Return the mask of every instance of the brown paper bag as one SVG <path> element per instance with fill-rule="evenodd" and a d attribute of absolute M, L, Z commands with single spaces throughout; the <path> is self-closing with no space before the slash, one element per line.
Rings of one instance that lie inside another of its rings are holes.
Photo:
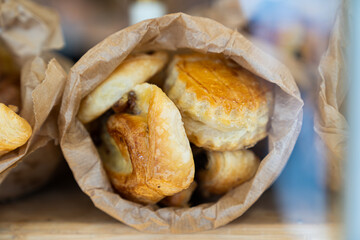
<path fill-rule="evenodd" d="M 22 96 L 8 96 L 17 99 L 21 99 L 20 114 L 32 125 L 33 133 L 28 142 L 23 146 L 0 158 L 0 200 L 17 197 L 34 190 L 46 183 L 53 174 L 59 162 L 62 158 L 60 148 L 53 145 L 58 143 L 58 134 L 57 121 L 60 102 L 66 78 L 66 74 L 58 62 L 54 60 L 49 61 L 35 56 L 42 55 L 45 59 L 49 59 L 49 53 L 43 52 L 63 46 L 63 39 L 57 14 L 53 11 L 26 0 L 9 0 L 0 2 L 0 44 L 5 44 L 8 50 L 13 54 L 22 69 L 21 80 L 12 79 L 10 83 L 12 94 Z M 3 85 L 1 90 L 7 92 L 7 86 Z M 4 79 L 0 79 L 0 81 L 7 81 Z"/>
<path fill-rule="evenodd" d="M 36 178 L 39 182 L 33 182 L 32 188 L 34 188 L 39 184 L 43 184 L 51 176 L 45 176 L 52 172 L 61 158 L 58 149 L 48 150 L 54 148 L 48 144 L 53 144 L 58 141 L 58 136 L 57 119 L 59 110 L 59 106 L 66 80 L 66 74 L 59 63 L 54 59 L 47 64 L 39 57 L 28 61 L 23 68 L 21 75 L 21 86 L 22 108 L 20 115 L 28 121 L 33 130 L 33 134 L 25 145 L 5 155 L 0 158 L 0 199 L 16 196 L 9 193 L 7 189 L 11 189 L 6 183 L 13 185 L 11 182 L 11 168 L 14 167 L 14 173 L 22 171 L 22 176 L 18 177 L 13 176 L 13 178 L 19 179 L 27 179 L 27 182 L 18 182 L 22 187 L 18 187 L 18 196 L 22 191 L 26 192 L 24 185 L 28 187 L 30 177 Z M 34 152 L 42 147 L 43 154 L 36 153 L 32 154 Z M 23 161 L 16 168 L 15 165 L 21 160 Z M 5 176 L 10 173 L 9 180 Z M 40 169 L 46 169 L 39 173 Z M 15 192 L 15 189 L 10 190 Z"/>
<path fill-rule="evenodd" d="M 110 36 L 87 52 L 71 69 L 65 89 L 59 118 L 61 145 L 65 157 L 80 187 L 92 200 L 95 206 L 122 222 L 137 229 L 148 232 L 161 233 L 169 232 L 178 233 L 192 232 L 215 228 L 224 225 L 242 215 L 276 179 L 285 165 L 299 134 L 302 122 L 302 101 L 297 87 L 289 71 L 281 64 L 258 49 L 240 34 L 210 19 L 189 16 L 180 12 L 155 19 L 145 21 L 129 27 Z M 159 208 L 155 206 L 143 206 L 121 198 L 113 189 L 107 177 L 96 149 L 86 129 L 76 117 L 81 100 L 107 77 L 133 50 L 160 49 L 175 51 L 182 48 L 204 53 L 220 53 L 232 59 L 245 68 L 273 84 L 275 93 L 275 106 L 269 129 L 269 153 L 262 161 L 256 175 L 252 180 L 230 191 L 215 203 L 208 203 L 188 208 Z"/>
<path fill-rule="evenodd" d="M 345 51 L 348 45 L 347 37 L 348 33 L 347 10 L 347 6 L 345 2 L 339 11 L 330 39 L 328 49 L 323 56 L 319 66 L 320 78 L 320 82 L 318 104 L 318 114 L 315 120 L 315 130 L 325 145 L 327 157 L 328 181 L 329 188 L 335 191 L 340 190 L 343 180 L 343 171 L 345 156 L 345 150 L 347 138 L 348 124 L 344 115 L 345 101 L 348 90 L 347 85 L 347 68 Z"/>
<path fill-rule="evenodd" d="M 29 57 L 38 56 L 45 51 L 62 48 L 64 44 L 63 36 L 60 25 L 60 19 L 56 12 L 48 8 L 39 5 L 28 0 L 0 0 L 0 38 L 15 56 L 20 63 L 24 63 Z"/>

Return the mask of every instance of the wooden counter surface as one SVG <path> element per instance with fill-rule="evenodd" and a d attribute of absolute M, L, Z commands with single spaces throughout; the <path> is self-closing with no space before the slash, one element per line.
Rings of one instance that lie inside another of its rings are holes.
<path fill-rule="evenodd" d="M 90 200 L 77 186 L 72 180 L 65 183 L 54 183 L 42 190 L 19 200 L 0 204 L 0 239 L 32 239 L 36 240 L 49 239 L 167 239 L 199 239 L 295 239 L 339 239 L 340 229 L 339 224 L 335 223 L 333 214 L 326 213 L 326 218 L 319 218 L 319 213 L 312 211 L 307 213 L 299 207 L 299 219 L 283 215 L 274 200 L 274 194 L 271 190 L 266 192 L 254 206 L 241 217 L 228 225 L 214 230 L 185 235 L 171 235 L 145 234 L 131 228 L 117 221 L 94 207 Z M 293 215 L 297 216 L 296 211 Z"/>

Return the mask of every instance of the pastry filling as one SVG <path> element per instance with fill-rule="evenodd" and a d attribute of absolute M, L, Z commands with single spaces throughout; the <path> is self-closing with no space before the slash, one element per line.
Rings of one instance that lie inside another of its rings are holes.
<path fill-rule="evenodd" d="M 119 148 L 115 141 L 106 130 L 104 130 L 102 135 L 102 139 L 103 143 L 99 148 L 99 152 L 102 157 L 102 159 L 107 169 L 111 169 L 111 171 L 112 171 L 126 175 L 131 174 L 133 170 L 128 150 L 125 144 L 122 144 L 122 149 L 119 149 Z"/>
<path fill-rule="evenodd" d="M 117 102 L 113 105 L 112 109 L 113 109 L 115 113 L 126 113 L 134 115 L 136 115 L 140 113 L 140 111 L 137 106 L 136 102 L 137 100 L 137 96 L 135 92 L 133 91 L 131 91 L 123 97 Z"/>

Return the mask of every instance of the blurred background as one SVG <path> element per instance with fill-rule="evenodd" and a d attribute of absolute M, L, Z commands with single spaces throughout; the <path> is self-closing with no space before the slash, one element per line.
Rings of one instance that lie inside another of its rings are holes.
<path fill-rule="evenodd" d="M 158 16 L 168 13 L 183 12 L 191 14 L 213 18 L 227 26 L 242 31 L 247 31 L 252 35 L 288 51 L 297 51 L 298 56 L 315 63 L 319 58 L 326 48 L 329 34 L 334 22 L 339 0 L 254 0 L 250 1 L 242 0 L 167 0 L 159 1 L 143 0 L 139 1 L 131 0 L 106 0 L 102 1 L 90 0 L 34 0 L 40 4 L 54 8 L 60 14 L 63 29 L 66 40 L 66 47 L 63 51 L 68 56 L 76 60 L 83 55 L 86 51 L 109 35 L 136 22 L 144 19 Z"/>
<path fill-rule="evenodd" d="M 35 0 L 40 4 L 54 8 L 59 12 L 67 46 L 60 52 L 76 62 L 85 52 L 109 35 L 143 19 L 160 16 L 167 13 L 182 12 L 212 18 L 233 29 L 237 30 L 253 41 L 258 46 L 285 64 L 292 72 L 298 84 L 305 103 L 303 125 L 299 138 L 289 162 L 279 178 L 266 194 L 271 195 L 282 215 L 283 220 L 301 223 L 318 223 L 337 218 L 337 196 L 327 189 L 326 153 L 322 151 L 323 147 L 314 131 L 314 118 L 316 110 L 316 99 L 318 95 L 317 81 L 319 81 L 318 68 L 321 57 L 327 49 L 330 33 L 333 28 L 337 11 L 340 1 L 336 0 L 228 0 L 169 0 L 157 1 L 105 0 L 101 1 L 89 0 Z"/>

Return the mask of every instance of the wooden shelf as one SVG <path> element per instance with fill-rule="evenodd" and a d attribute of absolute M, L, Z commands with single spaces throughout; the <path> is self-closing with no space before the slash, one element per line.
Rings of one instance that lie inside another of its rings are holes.
<path fill-rule="evenodd" d="M 0 204 L 0 239 L 34 239 L 38 240 L 45 239 L 164 239 L 168 240 L 169 235 L 145 234 L 131 228 L 117 221 L 94 207 L 89 198 L 79 189 L 74 181 L 67 181 L 50 184 L 46 189 L 16 201 Z M 339 224 L 336 224 L 332 212 L 326 216 L 326 220 L 318 217 L 318 212 L 307 212 L 300 208 L 302 218 L 298 219 L 284 216 L 275 204 L 273 191 L 267 191 L 254 206 L 241 217 L 228 225 L 214 230 L 188 235 L 171 235 L 172 239 L 238 239 L 339 239 L 340 229 Z"/>

